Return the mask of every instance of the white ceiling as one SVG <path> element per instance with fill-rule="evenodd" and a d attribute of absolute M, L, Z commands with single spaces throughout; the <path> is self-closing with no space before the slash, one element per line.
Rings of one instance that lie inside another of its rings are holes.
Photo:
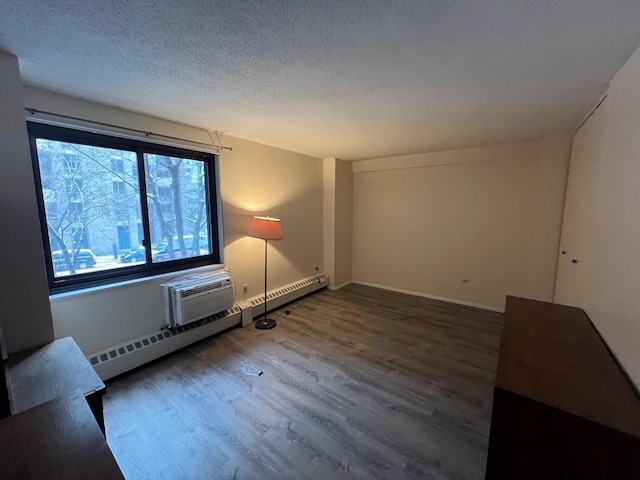
<path fill-rule="evenodd" d="M 575 128 L 606 89 L 606 84 L 640 43 L 640 1 L 636 0 L 403 0 L 264 0 L 260 1 L 154 0 L 106 0 L 98 1 L 46 0 L 0 0 L 0 48 L 18 56 L 25 83 L 67 94 L 212 129 L 313 156 L 358 159 L 425 152 L 534 138 L 549 132 Z"/>

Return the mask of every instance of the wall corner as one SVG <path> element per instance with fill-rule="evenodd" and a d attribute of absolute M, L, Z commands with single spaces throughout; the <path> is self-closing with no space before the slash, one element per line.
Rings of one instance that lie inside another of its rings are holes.
<path fill-rule="evenodd" d="M 3 273 L 1 282 L 0 319 L 4 330 L 9 353 L 41 345 L 53 340 L 54 336 L 44 258 L 39 215 L 37 206 L 34 179 L 27 132 L 20 74 L 17 58 L 0 52 L 0 77 L 2 81 L 0 88 L 0 159 L 0 223 L 8 234 L 0 235 L 0 251 L 3 256 Z"/>

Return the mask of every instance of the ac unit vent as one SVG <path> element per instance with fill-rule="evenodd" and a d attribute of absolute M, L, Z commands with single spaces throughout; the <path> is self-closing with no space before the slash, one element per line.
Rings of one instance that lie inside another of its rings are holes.
<path fill-rule="evenodd" d="M 189 324 L 232 307 L 234 298 L 233 282 L 229 273 L 225 271 L 219 271 L 212 274 L 208 274 L 200 277 L 169 282 L 162 285 L 165 309 L 165 323 L 170 328 L 175 328 Z"/>
<path fill-rule="evenodd" d="M 223 286 L 223 282 L 219 281 L 217 282 L 213 282 L 198 286 L 190 289 L 186 289 L 180 292 L 181 298 L 187 298 L 194 295 L 201 293 L 218 289 Z"/>

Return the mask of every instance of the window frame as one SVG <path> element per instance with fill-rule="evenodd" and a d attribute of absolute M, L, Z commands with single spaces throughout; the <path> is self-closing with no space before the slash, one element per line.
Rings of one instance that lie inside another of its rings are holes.
<path fill-rule="evenodd" d="M 122 137 L 108 133 L 91 132 L 69 126 L 60 126 L 37 122 L 27 121 L 27 127 L 33 167 L 36 195 L 49 289 L 52 294 L 104 285 L 210 265 L 223 265 L 223 254 L 222 215 L 217 153 L 155 143 L 128 137 Z M 90 272 L 55 278 L 49 234 L 47 226 L 45 205 L 36 140 L 42 139 L 130 151 L 136 153 L 137 161 L 141 217 L 146 253 L 145 263 L 141 265 L 129 265 L 109 270 Z M 153 263 L 150 238 L 150 224 L 144 161 L 144 153 L 151 154 L 164 155 L 205 162 L 207 174 L 205 179 L 206 204 L 208 215 L 209 254 L 196 256 Z"/>

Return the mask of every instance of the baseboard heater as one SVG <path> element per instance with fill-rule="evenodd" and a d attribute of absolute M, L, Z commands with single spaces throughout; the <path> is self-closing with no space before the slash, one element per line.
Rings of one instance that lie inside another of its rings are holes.
<path fill-rule="evenodd" d="M 100 377 L 104 380 L 109 379 L 192 344 L 207 337 L 242 324 L 243 311 L 250 314 L 249 318 L 255 318 L 263 312 L 264 299 L 262 295 L 238 303 L 223 311 L 171 328 L 163 328 L 145 335 L 88 355 L 88 359 Z M 272 310 L 327 286 L 329 277 L 323 273 L 276 289 L 267 293 L 267 309 Z"/>
<path fill-rule="evenodd" d="M 328 274 L 322 273 L 279 288 L 272 291 L 267 292 L 267 311 L 271 311 L 317 290 L 328 286 L 329 280 Z M 254 318 L 264 313 L 264 294 L 237 303 L 243 310 L 247 309 L 251 309 L 251 317 Z"/>

